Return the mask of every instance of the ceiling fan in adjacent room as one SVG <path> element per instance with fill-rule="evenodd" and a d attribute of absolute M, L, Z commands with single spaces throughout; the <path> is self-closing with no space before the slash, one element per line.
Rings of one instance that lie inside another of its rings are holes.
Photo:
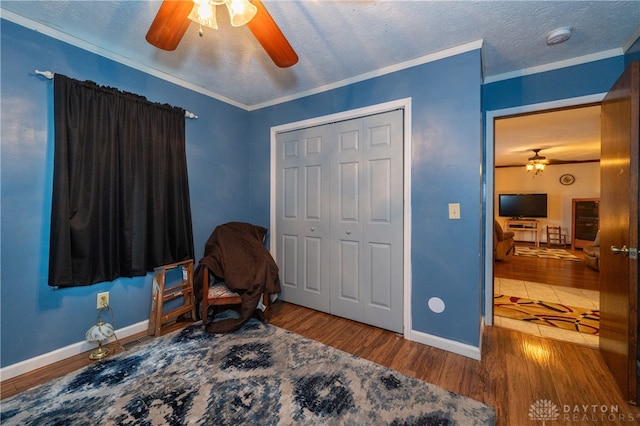
<path fill-rule="evenodd" d="M 540 148 L 532 149 L 534 155 L 528 158 L 528 162 L 526 163 L 526 167 L 527 171 L 534 173 L 536 175 L 542 173 L 548 163 L 546 157 L 539 154 Z"/>
<path fill-rule="evenodd" d="M 569 161 L 560 160 L 554 159 L 547 159 L 547 157 L 539 154 L 542 148 L 536 148 L 532 150 L 534 155 L 528 158 L 526 165 L 526 170 L 533 173 L 536 175 L 542 173 L 547 165 L 558 164 L 566 164 L 571 162 Z"/>
<path fill-rule="evenodd" d="M 191 22 L 197 22 L 202 25 L 217 29 L 215 10 L 218 5 L 226 5 L 229 11 L 232 26 L 241 26 L 246 24 L 276 65 L 282 68 L 290 67 L 298 62 L 298 56 L 282 32 L 260 0 L 194 0 L 182 1 L 164 0 L 146 35 L 146 40 L 152 45 L 161 49 L 171 51 L 176 49 Z"/>

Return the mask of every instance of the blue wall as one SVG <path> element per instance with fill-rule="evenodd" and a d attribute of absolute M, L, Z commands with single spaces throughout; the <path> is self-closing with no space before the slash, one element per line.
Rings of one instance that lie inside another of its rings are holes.
<path fill-rule="evenodd" d="M 526 76 L 490 83 L 483 86 L 483 111 L 489 111 L 558 100 L 607 92 L 620 75 L 624 69 L 624 56 L 619 56 L 611 58 Z"/>
<path fill-rule="evenodd" d="M 120 328 L 144 321 L 149 315 L 151 284 L 150 276 L 104 283 L 86 287 L 55 290 L 47 285 L 53 153 L 52 82 L 36 75 L 33 70 L 52 70 L 80 80 L 89 80 L 146 96 L 150 100 L 180 106 L 199 115 L 199 120 L 186 120 L 186 138 L 196 257 L 201 258 L 205 242 L 215 226 L 232 219 L 268 224 L 268 215 L 256 215 L 255 200 L 245 196 L 263 176 L 257 177 L 246 150 L 248 112 L 175 85 L 3 20 L 1 30 L 1 175 L 1 263 L 0 288 L 1 366 L 7 366 L 83 340 L 85 331 L 96 321 L 96 292 L 110 291 L 110 300 L 115 313 L 115 327 Z"/>

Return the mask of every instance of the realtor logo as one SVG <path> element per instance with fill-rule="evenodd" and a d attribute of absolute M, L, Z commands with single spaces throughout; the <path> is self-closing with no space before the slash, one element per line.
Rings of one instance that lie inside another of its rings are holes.
<path fill-rule="evenodd" d="M 557 420 L 560 415 L 560 413 L 556 405 L 550 400 L 538 400 L 530 406 L 528 415 L 531 420 L 536 421 L 542 421 L 542 425 L 545 426 L 546 421 L 550 421 Z"/>

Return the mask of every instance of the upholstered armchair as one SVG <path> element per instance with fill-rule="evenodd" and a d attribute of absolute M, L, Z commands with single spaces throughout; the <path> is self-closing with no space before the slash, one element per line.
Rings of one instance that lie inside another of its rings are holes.
<path fill-rule="evenodd" d="M 598 229 L 594 242 L 588 245 L 583 248 L 583 252 L 585 256 L 585 261 L 586 265 L 595 270 L 599 271 L 600 245 L 600 232 Z"/>
<path fill-rule="evenodd" d="M 494 220 L 494 233 L 493 237 L 494 247 L 494 260 L 503 260 L 514 251 L 514 232 L 504 232 L 501 226 L 497 220 Z"/>

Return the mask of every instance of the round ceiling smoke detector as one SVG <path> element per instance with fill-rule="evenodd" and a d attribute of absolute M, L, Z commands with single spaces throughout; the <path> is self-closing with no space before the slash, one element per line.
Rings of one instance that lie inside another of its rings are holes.
<path fill-rule="evenodd" d="M 571 27 L 562 27 L 552 31 L 547 34 L 547 45 L 554 45 L 562 43 L 568 40 L 571 36 L 572 31 Z"/>

